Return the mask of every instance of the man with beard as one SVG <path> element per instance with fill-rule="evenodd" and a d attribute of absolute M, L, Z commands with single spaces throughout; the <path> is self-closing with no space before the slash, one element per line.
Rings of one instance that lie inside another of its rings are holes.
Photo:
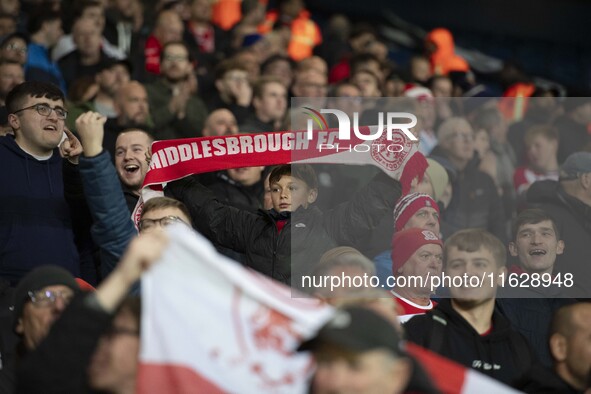
<path fill-rule="evenodd" d="M 156 139 L 160 140 L 199 137 L 207 115 L 206 106 L 197 95 L 197 81 L 193 71 L 193 66 L 186 45 L 182 42 L 170 42 L 164 46 L 160 58 L 160 66 L 161 76 L 153 83 L 146 86 L 154 122 Z"/>
<path fill-rule="evenodd" d="M 103 147 L 114 157 L 115 153 L 116 140 L 119 133 L 127 129 L 135 128 L 143 130 L 150 131 L 153 124 L 150 115 L 150 109 L 147 92 L 144 86 L 137 81 L 131 81 L 121 86 L 115 98 L 114 103 L 115 109 L 117 116 L 113 118 L 108 118 L 104 126 L 105 132 L 103 143 Z"/>
<path fill-rule="evenodd" d="M 512 329 L 509 322 L 495 309 L 495 303 L 497 288 L 501 283 L 500 277 L 506 274 L 506 254 L 504 245 L 493 235 L 481 229 L 466 229 L 453 234 L 445 244 L 444 252 L 445 262 L 444 273 L 453 279 L 450 289 L 451 299 L 444 299 L 431 311 L 424 315 L 414 317 L 404 326 L 409 340 L 504 383 L 509 384 L 526 372 L 536 359 L 533 351 L 523 336 Z"/>
<path fill-rule="evenodd" d="M 591 304 L 587 302 L 583 302 L 566 306 L 557 310 L 553 315 L 549 335 L 549 346 L 553 361 L 552 368 L 545 368 L 541 366 L 533 366 L 526 376 L 513 386 L 526 393 L 552 393 L 567 394 L 588 393 L 591 386 L 589 379 L 591 372 L 591 355 L 589 341 L 591 334 Z"/>

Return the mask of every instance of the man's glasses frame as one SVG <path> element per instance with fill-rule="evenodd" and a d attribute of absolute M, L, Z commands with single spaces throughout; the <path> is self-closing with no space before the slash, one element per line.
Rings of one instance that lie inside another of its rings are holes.
<path fill-rule="evenodd" d="M 23 111 L 31 109 L 35 109 L 38 114 L 46 117 L 50 116 L 51 112 L 55 111 L 57 117 L 61 120 L 65 120 L 69 112 L 63 108 L 59 107 L 51 107 L 47 104 L 43 103 L 39 103 L 18 110 L 13 112 L 13 115 Z"/>
<path fill-rule="evenodd" d="M 27 53 L 28 49 L 27 46 L 19 46 L 18 44 L 14 43 L 9 43 L 6 47 L 6 49 L 21 53 L 22 54 L 23 54 Z"/>
<path fill-rule="evenodd" d="M 28 295 L 33 305 L 40 307 L 46 307 L 55 304 L 57 298 L 61 298 L 64 303 L 67 304 L 71 301 L 74 296 L 74 291 L 68 291 L 40 290 L 37 291 L 28 291 Z"/>
<path fill-rule="evenodd" d="M 158 224 L 163 227 L 170 225 L 174 223 L 181 223 L 186 224 L 180 217 L 176 216 L 169 215 L 158 219 L 141 219 L 138 225 L 138 229 L 141 231 L 150 228 L 154 227 L 155 224 Z"/>

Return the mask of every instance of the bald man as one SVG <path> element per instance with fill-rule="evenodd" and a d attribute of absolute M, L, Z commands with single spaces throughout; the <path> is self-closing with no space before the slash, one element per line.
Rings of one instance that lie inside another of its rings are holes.
<path fill-rule="evenodd" d="M 238 128 L 236 119 L 232 112 L 227 109 L 218 109 L 213 111 L 212 111 L 205 121 L 205 125 L 201 135 L 206 136 L 220 136 L 238 134 Z"/>
<path fill-rule="evenodd" d="M 541 392 L 564 393 L 581 393 L 589 388 L 589 378 L 591 371 L 591 303 L 583 302 L 559 308 L 555 313 L 550 327 L 550 334 L 549 345 L 551 354 L 554 361 L 553 370 L 539 366 L 534 366 L 523 379 L 518 382 L 515 387 L 528 393 Z"/>
<path fill-rule="evenodd" d="M 153 123 L 150 114 L 150 109 L 146 90 L 142 84 L 137 81 L 129 81 L 120 87 L 114 99 L 114 105 L 117 117 L 108 119 L 104 126 L 105 132 L 103 143 L 103 147 L 110 153 L 113 159 L 115 156 L 115 147 L 118 134 L 123 131 L 134 128 L 150 132 L 152 131 Z"/>
<path fill-rule="evenodd" d="M 438 132 L 439 145 L 434 148 L 431 155 L 445 158 L 451 163 L 453 168 L 458 174 L 453 183 L 453 196 L 445 214 L 447 227 L 443 229 L 444 231 L 443 237 L 446 238 L 458 230 L 468 228 L 483 228 L 492 233 L 504 243 L 508 238 L 503 207 L 495 182 L 489 175 L 481 171 L 478 166 L 478 160 L 474 160 L 475 149 L 474 142 L 474 132 L 471 126 L 464 118 L 453 117 L 444 121 L 439 127 Z"/>

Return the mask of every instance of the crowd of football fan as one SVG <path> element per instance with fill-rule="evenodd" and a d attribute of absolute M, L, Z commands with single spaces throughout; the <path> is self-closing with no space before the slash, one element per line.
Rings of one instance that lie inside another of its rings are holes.
<path fill-rule="evenodd" d="M 418 345 L 527 393 L 581 393 L 591 390 L 591 283 L 591 269 L 585 261 L 591 250 L 591 98 L 566 96 L 552 85 L 535 85 L 525 74 L 502 81 L 503 97 L 497 98 L 455 51 L 452 33 L 441 27 L 426 34 L 423 48 L 402 65 L 391 61 L 393 48 L 370 23 L 352 23 L 346 15 L 332 15 L 320 27 L 302 0 L 171 0 L 152 3 L 138 0 L 0 0 L 0 328 L 0 393 L 135 393 L 141 317 L 139 279 L 170 243 L 162 229 L 175 222 L 191 226 L 214 244 L 218 251 L 240 264 L 338 307 L 334 318 L 297 350 L 311 351 L 318 362 L 309 384 L 312 393 L 437 393 L 443 387 L 429 376 L 434 365 L 423 365 L 413 355 Z M 428 160 L 424 176 L 414 179 L 405 195 L 400 182 L 372 166 L 286 165 L 235 168 L 187 177 L 167 184 L 163 196 L 145 202 L 137 228 L 131 218 L 148 170 L 152 141 L 306 129 L 289 99 L 359 115 L 364 125 L 374 124 L 380 111 L 409 112 L 417 116 L 418 149 Z M 421 286 L 409 279 L 444 275 L 495 279 L 483 286 Z M 330 282 L 332 277 L 401 279 L 393 289 Z M 307 288 L 300 279 L 305 275 L 316 278 Z"/>

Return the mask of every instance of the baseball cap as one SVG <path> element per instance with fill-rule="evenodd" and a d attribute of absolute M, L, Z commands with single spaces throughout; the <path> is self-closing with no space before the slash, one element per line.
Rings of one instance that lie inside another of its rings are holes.
<path fill-rule="evenodd" d="M 560 175 L 560 180 L 571 180 L 576 179 L 581 174 L 591 172 L 591 152 L 577 152 L 572 154 L 566 159 L 561 168 Z"/>
<path fill-rule="evenodd" d="M 304 342 L 299 346 L 298 351 L 316 350 L 320 345 L 327 343 L 338 346 L 353 352 L 362 352 L 380 349 L 384 349 L 390 351 L 394 356 L 401 357 L 407 356 L 402 349 L 400 338 L 394 326 L 384 318 L 369 309 L 357 306 L 351 306 L 337 310 L 332 318 L 317 332 L 316 336 Z"/>

